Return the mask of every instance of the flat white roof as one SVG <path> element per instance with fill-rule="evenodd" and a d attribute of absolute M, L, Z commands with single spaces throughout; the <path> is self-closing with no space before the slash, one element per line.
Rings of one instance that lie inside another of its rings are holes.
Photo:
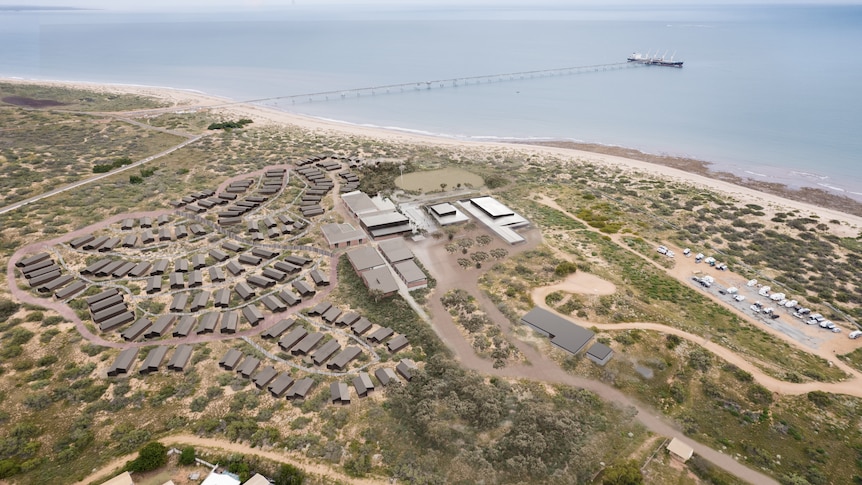
<path fill-rule="evenodd" d="M 676 438 L 673 438 L 667 446 L 668 451 L 673 454 L 683 459 L 684 461 L 689 459 L 692 457 L 694 450 L 688 445 L 684 443 Z"/>
<path fill-rule="evenodd" d="M 525 242 L 525 239 L 519 234 L 513 230 L 513 227 L 529 224 L 527 220 L 516 214 L 496 219 L 490 217 L 482 210 L 478 207 L 472 204 L 470 200 L 460 201 L 459 204 L 474 217 L 484 224 L 504 240 L 510 244 Z M 510 224 L 500 224 L 506 222 L 513 222 Z"/>
<path fill-rule="evenodd" d="M 225 474 L 219 474 L 212 471 L 207 477 L 200 485 L 240 485 L 241 481 L 229 475 Z"/>
<path fill-rule="evenodd" d="M 371 213 L 379 211 L 378 207 L 368 195 L 358 190 L 341 195 L 342 200 L 354 214 L 359 215 L 365 213 Z"/>
<path fill-rule="evenodd" d="M 487 196 L 470 199 L 471 203 L 480 208 L 490 216 L 494 218 L 513 215 L 514 211 L 492 197 Z"/>
<path fill-rule="evenodd" d="M 412 259 L 404 261 L 394 264 L 395 270 L 399 273 L 408 284 L 411 283 L 427 279 L 426 275 Z"/>

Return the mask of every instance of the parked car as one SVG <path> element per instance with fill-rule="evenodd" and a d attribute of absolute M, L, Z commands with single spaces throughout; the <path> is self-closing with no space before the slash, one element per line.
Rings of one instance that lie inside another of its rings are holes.
<path fill-rule="evenodd" d="M 738 302 L 741 302 L 745 300 L 745 296 L 741 295 L 736 295 L 735 297 L 734 295 L 734 300 Z"/>
<path fill-rule="evenodd" d="M 848 334 L 848 337 L 852 339 L 856 339 L 862 336 L 862 331 L 858 330 L 854 330 L 856 331 L 853 331 Z"/>

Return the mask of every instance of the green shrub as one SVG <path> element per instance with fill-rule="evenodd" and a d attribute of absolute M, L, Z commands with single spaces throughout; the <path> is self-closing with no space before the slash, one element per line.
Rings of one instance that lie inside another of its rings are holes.
<path fill-rule="evenodd" d="M 146 472 L 158 469 L 165 465 L 168 459 L 166 446 L 158 442 L 150 442 L 141 449 L 137 458 L 126 465 L 126 470 L 132 472 Z"/>

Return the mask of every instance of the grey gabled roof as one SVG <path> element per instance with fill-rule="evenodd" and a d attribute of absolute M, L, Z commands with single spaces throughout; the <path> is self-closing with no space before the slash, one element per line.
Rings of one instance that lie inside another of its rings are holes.
<path fill-rule="evenodd" d="M 313 353 L 311 357 L 315 365 L 320 366 L 330 358 L 336 352 L 340 350 L 340 346 L 336 340 L 333 339 L 328 341 L 322 346 Z"/>
<path fill-rule="evenodd" d="M 395 353 L 407 346 L 409 342 L 406 336 L 400 335 L 390 340 L 387 344 L 387 350 L 391 353 Z"/>
<path fill-rule="evenodd" d="M 374 385 L 368 373 L 366 372 L 361 372 L 355 377 L 354 377 L 352 382 L 357 393 L 358 397 L 365 397 L 369 391 L 374 390 Z"/>
<path fill-rule="evenodd" d="M 168 369 L 178 371 L 184 371 L 190 360 L 193 350 L 193 346 L 186 344 L 184 345 L 180 345 L 175 351 L 168 364 Z"/>
<path fill-rule="evenodd" d="M 290 318 L 292 319 L 285 319 L 281 320 L 274 325 L 268 330 L 262 334 L 262 338 L 278 338 L 286 331 L 296 323 L 296 319 Z"/>
<path fill-rule="evenodd" d="M 327 368 L 331 369 L 342 370 L 354 359 L 361 354 L 361 348 L 357 346 L 349 346 L 343 350 L 338 354 L 327 364 Z"/>
<path fill-rule="evenodd" d="M 140 374 L 145 374 L 157 371 L 166 357 L 168 351 L 168 347 L 163 345 L 150 350 L 145 359 L 139 371 Z"/>
<path fill-rule="evenodd" d="M 106 374 L 109 376 L 116 376 L 120 374 L 127 373 L 131 368 L 137 356 L 138 352 L 138 348 L 129 348 L 122 351 L 108 369 Z"/>
<path fill-rule="evenodd" d="M 314 383 L 313 379 L 307 377 L 299 380 L 295 382 L 292 388 L 288 391 L 287 396 L 289 398 L 303 398 L 307 395 Z"/>
<path fill-rule="evenodd" d="M 266 366 L 261 370 L 256 373 L 252 378 L 254 385 L 260 389 L 262 389 L 274 379 L 278 373 L 273 366 Z"/>
<path fill-rule="evenodd" d="M 228 370 L 232 370 L 236 368 L 243 356 L 242 352 L 236 349 L 229 349 L 223 357 L 219 362 L 219 366 Z"/>
<path fill-rule="evenodd" d="M 282 373 L 277 377 L 269 384 L 268 388 L 272 395 L 279 398 L 284 396 L 290 386 L 291 387 L 293 384 L 294 380 L 287 372 Z"/>

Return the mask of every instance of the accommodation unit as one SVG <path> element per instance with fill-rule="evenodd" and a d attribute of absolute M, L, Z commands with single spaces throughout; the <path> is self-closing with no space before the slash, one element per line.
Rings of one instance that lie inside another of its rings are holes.
<path fill-rule="evenodd" d="M 146 332 L 144 338 L 148 339 L 161 337 L 166 334 L 177 319 L 177 315 L 168 314 L 159 316 Z"/>
<path fill-rule="evenodd" d="M 253 383 L 258 389 L 262 389 L 270 383 L 276 377 L 278 373 L 273 366 L 266 366 L 261 370 L 256 373 L 252 378 Z"/>
<path fill-rule="evenodd" d="M 236 370 L 241 376 L 248 379 L 256 370 L 260 364 L 260 359 L 252 356 L 246 356 L 244 360 L 239 365 Z"/>
<path fill-rule="evenodd" d="M 79 272 L 83 275 L 93 275 L 97 271 L 113 261 L 110 259 L 101 259 L 87 266 Z"/>
<path fill-rule="evenodd" d="M 106 298 L 101 299 L 96 301 L 89 305 L 89 309 L 91 313 L 95 314 L 105 309 L 120 303 L 124 302 L 123 294 L 115 293 L 114 294 Z"/>
<path fill-rule="evenodd" d="M 147 229 L 149 230 L 144 230 L 141 234 L 141 243 L 144 245 L 151 244 L 155 242 L 155 236 L 154 234 L 151 230 Z"/>
<path fill-rule="evenodd" d="M 109 240 L 109 236 L 100 236 L 91 240 L 83 245 L 81 249 L 89 251 L 99 249 L 103 244 Z"/>
<path fill-rule="evenodd" d="M 176 293 L 173 298 L 169 308 L 169 311 L 178 313 L 183 312 L 188 301 L 188 293 Z"/>
<path fill-rule="evenodd" d="M 283 301 L 289 306 L 293 306 L 299 303 L 302 300 L 286 288 L 278 292 L 278 297 Z"/>
<path fill-rule="evenodd" d="M 58 300 L 67 300 L 72 297 L 88 289 L 88 286 L 84 282 L 76 280 L 69 285 L 63 288 L 58 289 L 54 293 L 54 298 Z"/>
<path fill-rule="evenodd" d="M 392 354 L 396 353 L 408 345 L 410 344 L 408 340 L 405 335 L 400 335 L 390 340 L 387 344 L 387 350 Z"/>
<path fill-rule="evenodd" d="M 220 262 L 226 261 L 230 256 L 226 253 L 220 250 L 216 249 L 211 249 L 208 253 L 209 257 L 213 258 L 215 261 Z"/>
<path fill-rule="evenodd" d="M 197 270 L 204 268 L 206 265 L 206 256 L 201 254 L 197 254 L 192 257 L 191 263 L 192 269 Z"/>
<path fill-rule="evenodd" d="M 185 273 L 189 271 L 189 261 L 181 258 L 174 261 L 174 271 L 177 272 Z"/>
<path fill-rule="evenodd" d="M 110 275 L 117 269 L 125 263 L 124 261 L 112 261 L 98 270 L 94 272 L 94 276 L 99 277 L 106 277 Z"/>
<path fill-rule="evenodd" d="M 219 319 L 219 312 L 208 312 L 201 317 L 197 328 L 194 333 L 198 334 L 213 333 L 217 327 Z"/>
<path fill-rule="evenodd" d="M 372 326 L 372 324 L 366 317 L 362 317 L 357 320 L 351 325 L 351 329 L 355 335 L 361 336 L 362 335 L 370 330 Z"/>
<path fill-rule="evenodd" d="M 168 259 L 158 259 L 153 263 L 153 267 L 149 275 L 163 275 L 167 270 L 169 263 Z"/>
<path fill-rule="evenodd" d="M 122 351 L 108 369 L 106 374 L 111 377 L 127 373 L 131 370 L 138 353 L 138 348 L 129 348 Z"/>
<path fill-rule="evenodd" d="M 230 261 L 225 267 L 233 276 L 237 276 L 245 271 L 245 270 L 240 264 L 235 261 Z"/>
<path fill-rule="evenodd" d="M 223 314 L 221 320 L 220 333 L 227 334 L 233 334 L 238 330 L 239 318 L 238 314 L 234 311 L 228 311 Z"/>
<path fill-rule="evenodd" d="M 256 266 L 261 264 L 262 258 L 255 256 L 251 254 L 241 254 L 238 259 L 239 263 L 248 265 L 252 265 Z"/>
<path fill-rule="evenodd" d="M 270 312 L 277 313 L 285 311 L 288 307 L 280 300 L 272 295 L 268 295 L 261 298 L 261 301 L 264 305 Z"/>
<path fill-rule="evenodd" d="M 276 281 L 273 280 L 260 275 L 251 275 L 246 280 L 249 284 L 261 288 L 269 288 L 275 285 Z"/>
<path fill-rule="evenodd" d="M 172 356 L 167 366 L 169 370 L 184 372 L 189 363 L 193 352 L 193 346 L 191 345 L 185 344 L 178 347 Z"/>
<path fill-rule="evenodd" d="M 214 296 L 214 306 L 218 308 L 227 308 L 230 303 L 230 290 L 227 288 L 222 288 L 215 291 Z"/>
<path fill-rule="evenodd" d="M 380 327 L 367 337 L 367 341 L 373 344 L 377 344 L 381 343 L 385 340 L 392 336 L 394 332 L 391 328 L 385 327 Z"/>
<path fill-rule="evenodd" d="M 226 370 L 234 370 L 243 358 L 243 353 L 236 349 L 229 349 L 219 362 L 219 366 Z"/>
<path fill-rule="evenodd" d="M 129 310 L 124 302 L 122 303 L 118 303 L 93 313 L 92 314 L 92 318 L 95 323 L 101 323 L 111 318 Z"/>
<path fill-rule="evenodd" d="M 53 261 L 49 253 L 45 252 L 42 252 L 35 255 L 25 258 L 19 260 L 15 263 L 15 267 L 22 268 L 36 264 L 49 259 Z"/>
<path fill-rule="evenodd" d="M 184 277 L 183 273 L 177 272 L 172 272 L 169 276 L 169 281 L 170 289 L 174 290 L 177 289 L 185 289 L 185 284 Z"/>
<path fill-rule="evenodd" d="M 332 303 L 328 301 L 322 301 L 308 311 L 308 316 L 320 316 L 325 312 L 332 308 Z"/>
<path fill-rule="evenodd" d="M 387 386 L 393 383 L 399 383 L 400 381 L 397 376 L 395 372 L 392 368 L 379 368 L 373 373 L 378 380 L 383 386 Z"/>
<path fill-rule="evenodd" d="M 221 247 L 226 250 L 234 252 L 239 252 L 243 251 L 243 247 L 239 244 L 235 242 L 227 240 L 223 242 Z"/>
<path fill-rule="evenodd" d="M 601 366 L 603 366 L 613 357 L 613 350 L 606 345 L 599 342 L 596 342 L 588 349 L 586 355 L 588 359 Z"/>
<path fill-rule="evenodd" d="M 207 305 L 210 297 L 210 292 L 206 291 L 201 291 L 200 293 L 196 294 L 192 300 L 190 308 L 190 312 L 197 312 L 204 309 Z"/>
<path fill-rule="evenodd" d="M 281 320 L 274 325 L 268 330 L 262 334 L 263 338 L 273 339 L 278 338 L 286 331 L 296 323 L 296 319 L 285 319 Z"/>
<path fill-rule="evenodd" d="M 309 275 L 314 283 L 316 287 L 325 286 L 329 286 L 330 282 L 328 275 L 318 269 L 315 269 L 311 271 L 310 270 Z"/>
<path fill-rule="evenodd" d="M 123 238 L 122 247 L 128 248 L 132 248 L 137 246 L 139 238 L 137 234 L 129 234 Z"/>
<path fill-rule="evenodd" d="M 167 214 L 163 214 L 157 217 L 156 223 L 158 226 L 162 226 L 170 222 L 170 218 Z"/>
<path fill-rule="evenodd" d="M 325 312 L 321 316 L 322 320 L 327 323 L 332 323 L 343 313 L 338 307 L 332 306 Z"/>
<path fill-rule="evenodd" d="M 153 372 L 157 372 L 168 352 L 168 347 L 163 345 L 155 348 L 149 351 L 142 365 L 139 370 L 139 374 L 145 375 Z"/>
<path fill-rule="evenodd" d="M 270 392 L 274 397 L 279 398 L 283 397 L 286 393 L 289 388 L 293 385 L 294 379 L 287 373 L 285 372 L 280 374 L 269 384 L 268 388 Z"/>
<path fill-rule="evenodd" d="M 347 326 L 351 325 L 360 318 L 359 314 L 355 312 L 345 312 L 340 315 L 334 322 L 337 326 Z"/>
<path fill-rule="evenodd" d="M 113 237 L 108 239 L 105 243 L 98 248 L 98 252 L 108 252 L 113 250 L 116 246 L 120 244 L 121 239 L 117 237 Z"/>
<path fill-rule="evenodd" d="M 296 255 L 290 255 L 285 257 L 285 261 L 292 264 L 299 266 L 304 266 L 311 263 L 312 261 L 311 259 Z"/>
<path fill-rule="evenodd" d="M 255 292 L 248 284 L 244 282 L 240 282 L 235 285 L 234 289 L 237 294 L 244 300 L 248 300 L 255 296 Z"/>
<path fill-rule="evenodd" d="M 71 275 L 62 275 L 57 278 L 50 281 L 39 287 L 38 287 L 37 291 L 41 293 L 49 293 L 68 284 L 74 280 L 74 277 Z"/>
<path fill-rule="evenodd" d="M 537 307 L 526 314 L 521 318 L 521 322 L 534 328 L 540 333 L 549 337 L 552 344 L 573 354 L 577 354 L 591 341 L 594 336 L 593 332 L 577 325 L 566 319 L 548 311 Z"/>
<path fill-rule="evenodd" d="M 224 282 L 226 278 L 223 270 L 219 267 L 214 266 L 209 268 L 209 275 L 211 282 L 215 283 L 220 282 Z"/>
<path fill-rule="evenodd" d="M 95 239 L 94 235 L 86 235 L 76 238 L 72 239 L 68 244 L 74 249 L 81 249 L 84 245 L 89 243 Z"/>
<path fill-rule="evenodd" d="M 295 382 L 293 386 L 290 388 L 286 394 L 287 399 L 304 399 L 313 386 L 314 384 L 314 380 L 310 378 L 304 378 Z"/>
<path fill-rule="evenodd" d="M 194 327 L 196 321 L 194 317 L 190 316 L 183 316 L 180 320 L 176 326 L 172 334 L 175 337 L 185 337 L 189 335 Z"/>
<path fill-rule="evenodd" d="M 162 227 L 158 232 L 159 242 L 169 241 L 173 241 L 174 237 L 170 227 Z"/>
<path fill-rule="evenodd" d="M 121 262 L 123 263 L 110 274 L 115 278 L 121 278 L 126 276 L 137 264 L 130 262 Z"/>
<path fill-rule="evenodd" d="M 180 239 L 185 238 L 188 236 L 188 230 L 186 226 L 184 225 L 177 225 L 174 229 L 175 231 L 175 235 L 176 239 Z"/>
<path fill-rule="evenodd" d="M 396 366 L 396 371 L 405 378 L 408 382 L 411 381 L 415 374 L 418 369 L 418 367 L 414 361 L 410 359 L 402 359 Z"/>
<path fill-rule="evenodd" d="M 248 305 L 242 309 L 242 313 L 244 317 L 252 326 L 256 326 L 265 319 L 263 315 L 258 308 L 252 305 Z"/>
<path fill-rule="evenodd" d="M 139 263 L 132 268 L 128 273 L 128 275 L 135 278 L 140 277 L 147 276 L 149 273 L 152 267 L 151 263 L 145 261 Z"/>
<path fill-rule="evenodd" d="M 304 298 L 311 297 L 316 293 L 314 289 L 304 281 L 300 280 L 292 282 L 292 285 L 297 291 L 303 299 Z"/>
<path fill-rule="evenodd" d="M 252 249 L 251 253 L 255 256 L 265 259 L 272 259 L 277 257 L 281 254 L 279 252 L 264 248 L 257 247 Z M 273 220 L 273 226 L 267 226 L 272 228 L 275 224 Z"/>
<path fill-rule="evenodd" d="M 206 229 L 200 224 L 192 224 L 189 229 L 193 235 L 197 236 L 201 236 L 206 234 Z"/>
<path fill-rule="evenodd" d="M 287 273 L 278 270 L 274 268 L 265 268 L 262 272 L 262 276 L 268 279 L 273 281 L 280 282 L 287 278 Z"/>
<path fill-rule="evenodd" d="M 333 357 L 331 361 L 327 364 L 327 368 L 333 370 L 344 371 L 350 362 L 361 354 L 361 348 L 357 346 L 349 346 Z"/>
<path fill-rule="evenodd" d="M 360 372 L 357 376 L 353 378 L 352 382 L 358 396 L 359 397 L 366 397 L 369 392 L 374 390 L 374 385 L 371 379 L 369 374 L 366 372 Z"/>
<path fill-rule="evenodd" d="M 100 331 L 109 331 L 131 322 L 134 321 L 135 316 L 133 312 L 125 311 L 117 315 L 101 322 L 99 324 Z"/>
<path fill-rule="evenodd" d="M 337 352 L 342 348 L 340 346 L 336 340 L 333 339 L 326 342 L 311 355 L 312 360 L 315 365 L 319 366 L 328 360 Z"/>
<path fill-rule="evenodd" d="M 291 349 L 292 355 L 306 355 L 323 339 L 324 335 L 320 332 L 314 332 L 307 335 L 301 340 L 297 343 L 295 347 Z"/>
<path fill-rule="evenodd" d="M 287 274 L 295 274 L 301 271 L 301 267 L 284 261 L 279 261 L 272 266 L 277 270 L 283 272 Z"/>
<path fill-rule="evenodd" d="M 330 384 L 331 398 L 332 403 L 345 405 L 350 403 L 350 398 L 349 389 L 346 383 L 340 382 L 333 382 Z"/>
<path fill-rule="evenodd" d="M 132 341 L 137 339 L 146 333 L 152 323 L 148 318 L 140 318 L 133 324 L 121 333 L 122 338 L 127 341 Z"/>
<path fill-rule="evenodd" d="M 278 345 L 285 351 L 290 351 L 298 342 L 306 337 L 308 333 L 305 329 L 300 327 L 292 330 L 286 335 L 279 340 Z"/>
<path fill-rule="evenodd" d="M 388 296 L 392 295 L 398 291 L 398 284 L 389 269 L 386 266 L 365 271 L 360 275 L 367 288 L 371 291 L 377 291 L 384 296 Z"/>
<path fill-rule="evenodd" d="M 98 302 L 116 295 L 119 295 L 119 290 L 114 288 L 110 288 L 99 293 L 95 295 L 85 298 L 85 301 L 89 307 L 90 306 Z"/>

